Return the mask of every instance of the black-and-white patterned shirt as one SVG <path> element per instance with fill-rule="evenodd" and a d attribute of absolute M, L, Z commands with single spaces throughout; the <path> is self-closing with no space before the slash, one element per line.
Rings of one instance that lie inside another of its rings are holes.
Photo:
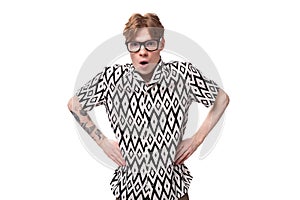
<path fill-rule="evenodd" d="M 126 162 L 126 166 L 120 166 L 115 170 L 113 178 L 111 182 L 111 188 L 114 195 L 122 200 L 141 200 L 145 199 L 158 200 L 176 200 L 187 193 L 192 177 L 188 169 L 185 164 L 176 165 L 174 164 L 177 146 L 181 141 L 184 134 L 188 118 L 188 111 L 190 106 L 193 101 L 201 103 L 207 107 L 211 106 L 214 102 L 218 92 L 219 86 L 213 81 L 208 79 L 194 66 L 190 63 L 177 61 L 166 63 L 160 60 L 153 72 L 153 76 L 147 84 L 136 70 L 132 64 L 118 65 L 119 64 L 107 67 L 88 82 L 76 92 L 80 102 L 84 110 L 89 111 L 99 105 L 105 105 L 107 114 L 117 140 L 120 146 L 121 152 Z"/>

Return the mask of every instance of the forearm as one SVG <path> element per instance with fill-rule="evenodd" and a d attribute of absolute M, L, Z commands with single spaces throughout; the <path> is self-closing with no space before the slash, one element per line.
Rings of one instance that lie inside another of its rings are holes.
<path fill-rule="evenodd" d="M 100 145 L 101 141 L 105 138 L 106 138 L 104 134 L 97 128 L 95 124 L 90 117 L 87 112 L 83 110 L 81 105 L 79 102 L 77 97 L 75 96 L 72 98 L 71 98 L 68 104 L 68 107 L 75 119 L 84 130 L 95 140 L 98 145 Z"/>
<path fill-rule="evenodd" d="M 214 127 L 217 123 L 223 114 L 229 103 L 229 98 L 227 94 L 221 89 L 220 90 L 217 97 L 215 102 L 210 111 L 209 111 L 207 116 L 200 127 L 197 131 L 195 135 L 194 135 L 196 140 L 201 144 L 202 142 L 209 133 Z"/>

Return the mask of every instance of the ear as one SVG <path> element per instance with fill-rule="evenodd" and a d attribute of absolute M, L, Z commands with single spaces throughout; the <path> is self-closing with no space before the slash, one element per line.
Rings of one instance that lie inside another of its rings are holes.
<path fill-rule="evenodd" d="M 162 37 L 160 42 L 159 49 L 162 50 L 163 50 L 165 45 L 165 41 L 164 37 Z"/>

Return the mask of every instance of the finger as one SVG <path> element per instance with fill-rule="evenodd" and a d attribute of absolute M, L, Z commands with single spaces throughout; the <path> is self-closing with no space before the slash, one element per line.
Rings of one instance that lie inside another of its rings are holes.
<path fill-rule="evenodd" d="M 120 166 L 122 166 L 126 165 L 126 163 L 123 157 L 119 155 L 116 155 L 116 159 L 118 162 Z"/>
<path fill-rule="evenodd" d="M 182 144 L 178 146 L 177 152 L 175 158 L 176 161 L 179 157 L 181 157 L 183 153 L 187 151 L 188 147 L 184 147 L 186 146 Z"/>
<path fill-rule="evenodd" d="M 182 163 L 181 162 L 184 156 L 184 154 L 181 154 L 175 161 L 176 166 L 177 165 Z"/>
<path fill-rule="evenodd" d="M 190 147 L 183 155 L 180 162 L 178 163 L 181 164 L 191 156 L 195 151 L 196 150 Z"/>
<path fill-rule="evenodd" d="M 177 152 L 174 160 L 176 160 L 181 157 L 184 152 L 180 150 L 180 151 Z"/>
<path fill-rule="evenodd" d="M 183 154 L 177 159 L 175 163 L 178 164 L 182 164 L 190 155 L 190 151 L 189 150 L 185 150 L 187 151 L 183 152 Z"/>
<path fill-rule="evenodd" d="M 120 165 L 126 165 L 125 158 L 124 160 L 122 153 L 121 155 L 121 151 L 118 145 L 114 150 L 115 156 L 117 160 L 122 164 Z"/>
<path fill-rule="evenodd" d="M 122 159 L 124 158 L 117 155 L 114 154 L 109 157 L 116 163 L 116 164 L 120 166 L 124 166 L 126 163 L 124 159 Z"/>
<path fill-rule="evenodd" d="M 184 155 L 186 151 L 184 150 L 182 150 L 178 152 L 175 158 L 175 163 L 179 163 L 177 162 L 180 161 Z"/>
<path fill-rule="evenodd" d="M 176 160 L 175 164 L 178 164 L 176 165 L 181 164 L 184 162 L 186 156 L 184 153 L 181 157 Z"/>
<path fill-rule="evenodd" d="M 180 162 L 180 164 L 184 163 L 190 156 L 191 154 L 189 151 L 182 159 Z"/>
<path fill-rule="evenodd" d="M 112 160 L 119 166 L 121 166 L 121 164 L 114 156 L 110 156 L 111 160 Z"/>
<path fill-rule="evenodd" d="M 122 155 L 121 152 L 120 148 L 118 144 L 119 143 L 115 141 L 111 141 L 112 146 L 111 144 L 110 148 L 111 148 L 110 150 L 111 152 L 109 157 L 117 164 L 120 166 L 122 166 L 126 164 L 125 160 L 124 160 Z"/>

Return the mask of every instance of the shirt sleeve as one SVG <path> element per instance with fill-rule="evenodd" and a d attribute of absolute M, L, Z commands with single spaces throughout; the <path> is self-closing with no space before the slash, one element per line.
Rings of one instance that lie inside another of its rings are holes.
<path fill-rule="evenodd" d="M 188 67 L 188 83 L 190 87 L 189 88 L 189 97 L 190 97 L 192 101 L 194 101 L 198 103 L 202 103 L 207 108 L 214 104 L 216 98 L 218 94 L 218 92 L 220 88 L 217 83 L 216 83 L 212 80 L 204 76 L 200 70 L 191 64 L 189 64 Z"/>
<path fill-rule="evenodd" d="M 88 111 L 90 111 L 96 106 L 105 104 L 106 100 L 107 86 L 107 73 L 108 67 L 105 67 L 103 71 L 99 73 L 86 83 L 80 88 L 76 91 L 76 95 L 78 98 L 83 110 Z"/>

